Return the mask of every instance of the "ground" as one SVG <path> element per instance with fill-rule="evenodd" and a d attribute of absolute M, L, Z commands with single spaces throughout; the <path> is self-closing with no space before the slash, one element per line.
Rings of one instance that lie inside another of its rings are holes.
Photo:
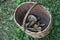
<path fill-rule="evenodd" d="M 41 3 L 42 4 L 49 10 L 52 16 L 52 21 L 53 19 L 52 24 L 52 29 L 50 33 L 46 36 L 40 39 L 34 38 L 33 38 L 30 36 L 26 34 L 22 31 L 20 29 L 15 23 L 14 20 L 14 10 L 15 10 L 17 6 L 24 2 L 28 1 L 30 0 L 0 0 L 0 40 L 60 40 L 60 0 L 32 0 L 32 1 Z"/>

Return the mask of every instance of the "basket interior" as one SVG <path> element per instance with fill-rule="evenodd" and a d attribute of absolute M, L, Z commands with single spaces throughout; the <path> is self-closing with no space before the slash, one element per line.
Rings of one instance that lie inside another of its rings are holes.
<path fill-rule="evenodd" d="M 31 14 L 36 15 L 36 16 L 41 18 L 41 23 L 47 24 L 45 26 L 43 27 L 42 28 L 43 31 L 48 25 L 50 20 L 49 12 L 48 14 L 47 9 L 46 11 L 42 5 L 37 5 L 31 10 L 29 16 Z M 15 19 L 20 26 L 24 25 L 23 24 L 23 20 L 28 10 L 34 3 L 26 3 L 18 7 L 15 13 Z"/>

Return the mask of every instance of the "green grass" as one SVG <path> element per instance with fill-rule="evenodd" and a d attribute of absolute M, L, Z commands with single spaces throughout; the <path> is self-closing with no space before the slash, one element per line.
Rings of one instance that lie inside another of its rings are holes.
<path fill-rule="evenodd" d="M 21 31 L 17 25 L 15 23 L 13 17 L 14 19 L 14 11 L 17 6 L 24 2 L 28 1 L 30 0 L 15 0 L 17 1 L 13 0 L 9 0 L 5 1 L 4 0 L 2 1 L 0 0 L 0 40 L 60 40 L 60 0 L 32 0 L 32 1 L 41 3 L 42 4 L 47 8 L 48 8 L 52 16 L 53 21 L 52 22 L 52 29 L 50 33 L 48 33 L 50 34 L 44 37 L 45 38 L 37 39 L 33 38 Z"/>

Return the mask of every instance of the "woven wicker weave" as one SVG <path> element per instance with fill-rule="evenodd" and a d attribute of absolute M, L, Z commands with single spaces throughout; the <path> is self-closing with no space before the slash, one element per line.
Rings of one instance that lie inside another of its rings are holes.
<path fill-rule="evenodd" d="M 14 19 L 16 23 L 20 28 L 20 29 L 29 35 L 35 38 L 41 38 L 45 36 L 50 32 L 51 28 L 51 15 L 47 9 L 42 5 L 38 3 L 37 4 L 39 5 L 36 5 L 35 6 L 36 2 L 26 2 L 24 3 L 23 3 L 16 8 L 14 15 Z M 24 31 L 24 24 L 28 15 L 31 15 L 29 14 L 34 14 L 38 16 L 38 17 L 42 17 L 43 24 L 44 22 L 46 25 L 47 26 L 43 28 L 43 31 L 39 32 L 32 32 L 28 30 Z M 31 8 L 34 4 L 35 5 L 33 8 Z M 28 10 L 31 9 L 30 11 Z"/>

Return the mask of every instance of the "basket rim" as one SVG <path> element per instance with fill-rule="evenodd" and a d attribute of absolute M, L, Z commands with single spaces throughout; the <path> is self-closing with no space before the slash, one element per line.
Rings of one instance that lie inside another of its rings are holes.
<path fill-rule="evenodd" d="M 16 19 L 15 19 L 15 13 L 16 13 L 16 11 L 19 7 L 22 6 L 23 4 L 26 4 L 26 3 L 36 3 L 36 2 L 25 2 L 20 4 L 20 5 L 18 5 L 18 7 L 15 9 L 15 11 L 14 11 L 14 20 L 15 22 L 20 27 L 20 29 L 22 29 L 22 32 L 24 29 L 23 27 L 21 27 L 21 25 L 19 25 L 19 23 L 16 21 Z M 50 20 L 48 26 L 43 31 L 40 32 L 45 32 L 49 28 L 52 21 L 52 17 L 49 11 L 42 5 L 43 8 L 46 9 L 46 11 L 47 11 L 50 18 Z M 32 32 L 32 33 L 35 33 L 35 32 Z M 23 29 L 22 28 L 23 28 Z M 28 30 L 27 31 L 28 31 Z M 31 31 L 30 31 L 31 32 Z"/>

